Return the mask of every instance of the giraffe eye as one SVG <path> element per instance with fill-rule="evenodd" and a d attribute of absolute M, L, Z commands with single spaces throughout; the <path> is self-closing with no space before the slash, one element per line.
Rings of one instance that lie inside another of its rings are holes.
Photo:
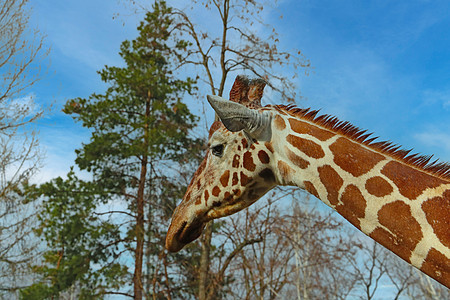
<path fill-rule="evenodd" d="M 223 144 L 218 144 L 220 145 L 216 145 L 212 147 L 211 148 L 212 154 L 216 156 L 221 157 L 223 156 L 224 146 Z"/>

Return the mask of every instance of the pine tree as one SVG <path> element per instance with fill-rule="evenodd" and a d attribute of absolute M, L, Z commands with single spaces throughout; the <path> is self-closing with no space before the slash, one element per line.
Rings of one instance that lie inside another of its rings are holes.
<path fill-rule="evenodd" d="M 40 197 L 44 197 L 43 206 L 43 211 L 39 213 L 40 226 L 35 230 L 36 234 L 46 241 L 48 249 L 43 256 L 41 265 L 35 266 L 35 272 L 44 279 L 21 291 L 21 299 L 50 299 L 65 293 L 70 293 L 80 299 L 95 299 L 109 289 L 114 288 L 119 288 L 124 282 L 122 278 L 127 269 L 115 260 L 116 249 L 104 246 L 114 244 L 120 237 L 120 228 L 102 219 L 95 213 L 96 199 L 99 193 L 94 192 L 97 187 L 94 183 L 79 180 L 71 169 L 65 180 L 59 177 L 37 187 L 33 186 L 25 187 L 28 200 L 36 200 Z M 92 268 L 93 264 L 99 264 L 105 267 Z"/>
<path fill-rule="evenodd" d="M 67 180 L 58 179 L 39 188 L 37 193 L 46 197 L 47 209 L 42 218 L 50 218 L 42 227 L 46 241 L 54 249 L 48 253 L 54 260 L 46 260 L 48 266 L 44 273 L 50 281 L 45 286 L 54 288 L 47 295 L 53 295 L 77 285 L 86 299 L 88 289 L 97 298 L 105 294 L 122 294 L 138 299 L 151 296 L 159 298 L 171 295 L 191 294 L 196 292 L 171 289 L 173 281 L 191 280 L 187 271 L 171 265 L 173 260 L 192 259 L 198 251 L 191 251 L 191 257 L 175 256 L 166 256 L 163 244 L 167 225 L 176 201 L 181 197 L 185 183 L 179 175 L 185 166 L 194 159 L 190 153 L 198 153 L 201 141 L 191 137 L 190 132 L 196 125 L 197 119 L 180 99 L 187 93 L 191 93 L 195 88 L 195 82 L 192 78 L 180 79 L 172 72 L 189 43 L 172 34 L 173 23 L 170 10 L 163 1 L 156 1 L 152 11 L 148 12 L 138 28 L 139 36 L 131 41 L 124 41 L 119 50 L 125 64 L 124 68 L 107 66 L 99 72 L 102 80 L 109 86 L 104 94 L 93 94 L 88 98 L 70 99 L 62 110 L 91 130 L 90 142 L 77 151 L 76 163 L 80 169 L 90 172 L 93 178 L 91 182 L 82 182 L 71 172 Z M 59 280 L 52 281 L 51 271 L 62 275 L 62 262 L 71 264 L 72 276 L 61 285 Z M 68 239 L 77 245 L 73 253 L 66 253 Z M 75 232 L 63 229 L 75 226 L 81 228 Z M 51 231 L 52 222 L 61 223 Z M 80 188 L 75 183 L 86 189 L 80 195 Z M 35 290 L 42 290 L 42 286 L 34 286 Z M 85 210 L 89 211 L 89 216 L 81 213 Z M 127 290 L 132 282 L 132 291 Z M 83 244 L 85 240 L 90 246 Z M 85 247 L 86 251 L 79 249 Z"/>

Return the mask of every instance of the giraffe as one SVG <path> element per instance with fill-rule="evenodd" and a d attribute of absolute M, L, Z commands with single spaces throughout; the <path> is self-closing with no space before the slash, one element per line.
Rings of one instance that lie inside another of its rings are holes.
<path fill-rule="evenodd" d="M 166 238 L 166 248 L 172 252 L 179 251 L 186 245 L 200 236 L 207 221 L 233 214 L 249 206 L 278 184 L 296 186 L 307 191 L 335 210 L 361 231 L 408 262 L 450 289 L 450 164 L 431 162 L 431 156 L 412 155 L 389 142 L 378 142 L 369 134 L 348 123 L 328 115 L 318 115 L 318 111 L 282 105 L 268 105 L 264 107 L 259 104 L 265 83 L 238 76 L 230 93 L 231 102 L 217 96 L 207 96 L 208 101 L 221 119 L 212 124 L 209 134 L 208 150 L 203 161 L 195 173 L 183 199 L 174 212 Z"/>

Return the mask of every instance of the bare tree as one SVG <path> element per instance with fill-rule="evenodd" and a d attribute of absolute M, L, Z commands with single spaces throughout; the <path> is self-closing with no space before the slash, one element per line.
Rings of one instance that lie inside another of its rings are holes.
<path fill-rule="evenodd" d="M 344 233 L 338 231 L 342 224 L 329 215 L 320 212 L 305 199 L 305 194 L 291 189 L 284 189 L 270 195 L 241 213 L 231 217 L 227 221 L 227 225 L 222 227 L 220 232 L 231 245 L 238 245 L 247 240 L 259 239 L 259 243 L 254 243 L 245 248 L 232 263 L 228 271 L 228 275 L 233 282 L 233 289 L 228 290 L 227 297 L 238 299 L 345 299 L 354 286 L 355 280 L 353 274 L 346 270 L 346 262 L 344 253 L 355 253 L 355 245 L 343 237 Z M 288 205 L 283 201 L 278 200 L 292 198 L 292 204 Z"/>
<path fill-rule="evenodd" d="M 424 299 L 431 300 L 446 299 L 450 299 L 450 289 L 447 288 L 433 279 L 414 268 L 409 265 L 406 265 L 403 261 L 399 260 L 400 262 L 404 264 L 405 268 L 409 268 L 410 272 L 414 272 L 414 284 L 408 286 L 407 294 L 410 299 Z"/>
<path fill-rule="evenodd" d="M 49 51 L 44 45 L 44 37 L 36 30 L 30 30 L 27 0 L 3 0 L 0 5 L 0 242 L 0 291 L 8 290 L 12 291 L 20 287 L 24 282 L 16 277 L 22 272 L 31 258 L 36 245 L 30 238 L 31 229 L 36 209 L 32 204 L 26 204 L 21 192 L 21 185 L 27 182 L 39 167 L 41 155 L 36 134 L 30 125 L 42 116 L 43 110 L 35 105 L 31 94 L 26 95 L 27 90 L 40 79 L 42 74 L 41 70 Z"/>
<path fill-rule="evenodd" d="M 294 279 L 296 299 L 345 299 L 353 288 L 356 280 L 352 273 L 348 271 L 344 257 L 356 252 L 356 245 L 348 235 L 341 229 L 343 224 L 330 213 L 321 212 L 305 198 L 305 194 L 294 190 L 293 197 L 294 201 L 283 219 L 289 220 L 281 222 L 284 234 L 290 242 L 290 246 L 295 250 L 295 273 Z"/>
<path fill-rule="evenodd" d="M 387 254 L 381 246 L 375 242 L 371 241 L 366 241 L 367 245 L 362 244 L 362 249 L 358 256 L 347 256 L 351 265 L 353 266 L 356 276 L 358 280 L 356 285 L 361 299 L 374 299 L 376 291 L 378 291 L 383 278 L 387 271 L 387 266 L 386 262 L 387 258 Z"/>
<path fill-rule="evenodd" d="M 344 255 L 348 266 L 347 270 L 355 277 L 354 287 L 352 297 L 358 297 L 361 299 L 377 299 L 381 294 L 389 295 L 390 299 L 446 299 L 450 297 L 450 290 L 445 287 L 402 260 L 394 254 L 368 238 L 364 238 L 358 243 L 359 249 L 356 254 L 348 255 Z"/>
<path fill-rule="evenodd" d="M 404 298 L 415 299 L 425 299 L 429 300 L 450 299 L 450 290 L 427 275 L 421 272 L 417 269 L 387 250 L 381 249 L 386 252 L 386 274 L 391 284 L 393 292 L 392 293 L 392 299 L 400 299 Z"/>
<path fill-rule="evenodd" d="M 391 284 L 393 292 L 392 293 L 392 299 L 396 300 L 402 297 L 407 295 L 408 291 L 412 291 L 419 281 L 417 274 L 418 270 L 413 267 L 392 253 L 382 248 L 380 250 L 385 252 L 385 255 L 381 255 L 381 257 L 385 258 L 384 264 L 386 265 L 385 270 L 386 270 L 386 274 Z M 422 299 L 423 297 L 416 297 L 413 299 Z"/>
<path fill-rule="evenodd" d="M 299 203 L 297 199 L 292 205 L 290 217 L 292 225 L 285 227 L 284 231 L 285 235 L 289 238 L 291 247 L 295 248 L 295 258 L 296 266 L 294 279 L 297 299 L 345 299 L 354 286 L 355 278 L 347 269 L 343 258 L 345 254 L 356 253 L 355 245 L 351 239 L 343 232 L 339 230 L 343 224 L 335 219 L 331 213 L 321 213 L 307 201 L 302 201 Z"/>
<path fill-rule="evenodd" d="M 295 77 L 300 69 L 307 73 L 310 63 L 303 56 L 299 50 L 288 51 L 279 51 L 279 37 L 275 29 L 263 21 L 263 9 L 277 4 L 269 1 L 252 1 L 210 0 L 202 2 L 203 6 L 198 5 L 200 1 L 193 1 L 194 5 L 189 9 L 174 11 L 179 17 L 179 30 L 191 38 L 192 45 L 190 55 L 186 57 L 184 63 L 198 66 L 200 71 L 207 76 L 200 76 L 210 88 L 212 94 L 223 95 L 225 84 L 230 75 L 237 72 L 248 74 L 268 80 L 268 86 L 281 94 L 283 99 L 289 101 L 294 101 L 296 94 L 295 86 L 286 73 L 281 71 L 280 67 L 291 66 L 295 71 L 291 76 Z M 214 14 L 219 21 L 206 29 L 195 23 L 194 13 L 200 12 L 199 7 L 204 7 L 203 14 Z M 264 30 L 256 30 L 261 26 Z M 217 30 L 212 30 L 213 26 Z"/>
<path fill-rule="evenodd" d="M 263 8 L 272 4 L 268 1 L 259 1 L 213 0 L 203 1 L 193 1 L 191 8 L 174 10 L 174 14 L 179 18 L 175 28 L 185 37 L 187 36 L 191 44 L 189 52 L 182 63 L 186 66 L 194 65 L 201 75 L 197 77 L 207 85 L 213 95 L 223 96 L 226 80 L 237 72 L 246 73 L 266 80 L 269 87 L 278 92 L 285 101 L 294 101 L 296 93 L 295 83 L 288 79 L 288 75 L 280 71 L 280 67 L 291 66 L 297 71 L 299 69 L 308 70 L 310 64 L 297 49 L 294 56 L 291 52 L 278 51 L 279 40 L 275 29 L 264 22 L 262 16 Z M 204 231 L 199 276 L 199 299 L 206 299 L 209 274 L 212 223 L 211 221 Z M 211 15 L 215 16 L 218 22 L 204 27 L 195 23 L 195 15 Z M 261 26 L 265 29 L 259 32 L 253 28 Z M 298 72 L 294 72 L 291 77 L 296 77 Z"/>
<path fill-rule="evenodd" d="M 44 47 L 44 36 L 36 29 L 30 31 L 29 24 L 29 17 L 27 5 L 28 0 L 4 0 L 0 6 L 0 70 L 2 78 L 0 82 L 0 103 L 3 105 L 12 101 L 39 80 L 41 76 L 42 65 L 40 64 L 47 56 L 50 51 Z M 1 125 L 0 129 L 4 129 L 5 125 L 15 126 L 19 126 L 23 123 L 7 123 Z"/>
<path fill-rule="evenodd" d="M 288 241 L 273 231 L 278 218 L 275 216 L 280 216 L 280 211 L 275 203 L 282 199 L 272 192 L 271 195 L 264 200 L 260 201 L 253 206 L 237 215 L 229 218 L 225 222 L 218 233 L 218 238 L 224 240 L 222 247 L 227 248 L 235 248 L 249 241 L 257 241 L 240 250 L 235 260 L 232 261 L 228 270 L 228 274 L 229 280 L 233 281 L 233 288 L 227 291 L 227 296 L 237 299 L 271 299 L 277 296 L 287 283 L 289 275 L 292 271 L 293 265 L 292 259 L 293 255 L 293 249 L 288 245 Z"/>
<path fill-rule="evenodd" d="M 44 37 L 36 30 L 29 30 L 29 16 L 27 10 L 27 0 L 5 0 L 0 6 L 0 130 L 0 170 L 1 174 L 0 185 L 0 199 L 4 200 L 8 198 L 8 193 L 16 188 L 18 184 L 29 178 L 36 169 L 39 156 L 38 143 L 36 136 L 30 125 L 43 115 L 43 110 L 34 104 L 32 93 L 24 96 L 24 92 L 40 79 L 42 64 L 50 51 L 44 47 Z"/>

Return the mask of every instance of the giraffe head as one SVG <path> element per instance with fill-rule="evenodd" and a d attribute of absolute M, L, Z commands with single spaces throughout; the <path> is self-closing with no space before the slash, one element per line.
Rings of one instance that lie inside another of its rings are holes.
<path fill-rule="evenodd" d="M 271 142 L 272 136 L 272 130 L 271 126 L 272 112 L 263 108 L 252 109 L 239 103 L 228 101 L 218 96 L 208 96 L 208 100 L 221 120 L 212 124 L 209 135 L 208 150 L 204 159 L 194 176 L 181 203 L 175 210 L 166 238 L 166 248 L 171 251 L 179 251 L 187 244 L 199 237 L 206 223 L 210 220 L 230 215 L 247 207 L 257 200 L 276 185 L 275 175 L 270 165 L 273 150 Z"/>

